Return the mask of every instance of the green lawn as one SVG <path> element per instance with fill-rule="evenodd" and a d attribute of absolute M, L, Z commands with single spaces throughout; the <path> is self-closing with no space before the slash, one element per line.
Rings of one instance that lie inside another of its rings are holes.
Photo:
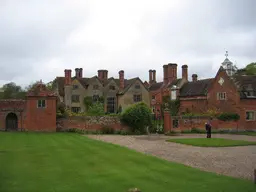
<path fill-rule="evenodd" d="M 144 192 L 165 192 L 169 191 L 176 192 L 231 192 L 251 192 L 256 191 L 256 186 L 250 181 L 223 176 L 205 172 L 179 164 L 169 162 L 150 156 L 145 155 L 122 147 L 93 140 L 77 134 L 55 133 L 8 133 L 0 132 L 0 191 L 3 192 L 60 192 L 86 191 L 91 192 L 124 192 L 133 187 L 138 187 Z"/>
<path fill-rule="evenodd" d="M 182 139 L 171 139 L 167 141 L 172 142 L 183 144 L 195 146 L 206 147 L 226 147 L 237 146 L 241 146 L 256 145 L 256 142 L 252 142 L 240 140 L 236 140 L 217 138 L 186 138 Z"/>
<path fill-rule="evenodd" d="M 252 136 L 256 136 L 256 132 L 234 132 L 230 134 L 241 135 L 245 135 Z"/>

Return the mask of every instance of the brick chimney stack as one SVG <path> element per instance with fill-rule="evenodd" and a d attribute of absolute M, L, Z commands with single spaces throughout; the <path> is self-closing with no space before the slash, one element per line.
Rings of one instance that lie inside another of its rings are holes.
<path fill-rule="evenodd" d="M 153 77 L 153 82 L 156 83 L 156 70 L 154 70 L 152 71 Z"/>
<path fill-rule="evenodd" d="M 197 81 L 198 75 L 197 74 L 193 74 L 192 76 L 192 80 L 193 82 Z"/>
<path fill-rule="evenodd" d="M 66 69 L 64 70 L 65 76 L 65 85 L 71 85 L 71 74 L 72 70 L 70 69 Z"/>
<path fill-rule="evenodd" d="M 108 78 L 108 70 L 103 70 L 103 80 L 107 80 Z"/>
<path fill-rule="evenodd" d="M 163 80 L 164 84 L 168 84 L 168 65 L 163 65 Z"/>
<path fill-rule="evenodd" d="M 79 78 L 83 78 L 83 68 L 80 68 L 79 71 Z"/>
<path fill-rule="evenodd" d="M 168 66 L 168 83 L 171 83 L 172 81 L 177 79 L 177 64 L 171 63 L 169 63 Z"/>
<path fill-rule="evenodd" d="M 124 88 L 124 72 L 125 71 L 121 70 L 120 69 L 119 74 L 120 88 L 122 91 Z"/>
<path fill-rule="evenodd" d="M 149 72 L 149 84 L 151 84 L 153 80 L 153 70 L 150 69 Z"/>
<path fill-rule="evenodd" d="M 79 74 L 80 70 L 79 68 L 75 68 L 75 74 L 76 78 L 79 78 Z"/>
<path fill-rule="evenodd" d="M 186 80 L 187 82 L 188 80 L 188 66 L 186 65 L 182 65 L 182 79 Z"/>
<path fill-rule="evenodd" d="M 104 80 L 108 79 L 108 70 L 104 70 L 100 69 L 102 70 L 98 70 L 98 77 L 101 81 Z"/>
<path fill-rule="evenodd" d="M 103 70 L 98 70 L 98 77 L 101 81 L 103 78 Z"/>

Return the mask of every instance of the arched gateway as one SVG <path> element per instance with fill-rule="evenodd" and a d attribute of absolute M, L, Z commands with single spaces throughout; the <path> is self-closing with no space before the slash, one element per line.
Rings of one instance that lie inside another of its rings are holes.
<path fill-rule="evenodd" d="M 9 113 L 7 114 L 5 122 L 7 132 L 8 131 L 14 131 L 18 130 L 18 118 L 16 114 L 11 112 L 12 113 Z"/>

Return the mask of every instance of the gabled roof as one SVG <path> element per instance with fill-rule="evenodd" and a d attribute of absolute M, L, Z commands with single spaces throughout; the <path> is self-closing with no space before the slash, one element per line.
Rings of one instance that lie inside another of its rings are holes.
<path fill-rule="evenodd" d="M 125 79 L 124 84 L 124 88 L 125 89 L 121 90 L 119 94 L 123 94 L 127 91 L 128 91 L 131 86 L 138 80 L 142 85 L 142 87 L 143 85 L 145 89 L 148 90 L 143 83 L 139 77 L 134 77 L 136 78 L 129 79 Z"/>
<path fill-rule="evenodd" d="M 214 80 L 214 78 L 210 78 L 208 79 L 198 80 L 193 82 L 189 82 L 185 83 L 181 89 L 180 90 L 180 97 L 197 96 L 203 96 L 207 95 L 208 89 L 211 84 Z"/>
<path fill-rule="evenodd" d="M 137 78 L 127 79 L 125 79 L 124 82 L 124 88 L 120 93 L 120 94 L 124 94 L 137 80 L 139 80 L 143 86 L 147 89 L 139 77 L 135 77 Z M 65 81 L 65 77 L 56 77 L 56 79 L 54 81 L 57 85 L 60 97 L 65 95 L 64 89 Z M 94 76 L 90 78 L 80 78 L 72 77 L 72 80 L 77 79 L 81 84 L 85 89 L 87 85 L 89 85 L 90 80 L 94 78 L 99 78 L 96 76 Z M 99 80 L 103 85 L 103 86 L 107 86 L 112 80 L 115 82 L 118 87 L 120 87 L 120 80 L 112 77 L 111 77 L 106 80 L 101 81 Z"/>

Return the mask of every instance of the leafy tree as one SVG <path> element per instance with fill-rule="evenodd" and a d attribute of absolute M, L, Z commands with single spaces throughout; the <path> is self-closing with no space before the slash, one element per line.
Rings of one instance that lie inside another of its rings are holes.
<path fill-rule="evenodd" d="M 26 92 L 21 88 L 22 87 L 17 85 L 13 82 L 9 82 L 11 83 L 8 83 L 4 85 L 3 84 L 1 95 L 0 94 L 1 99 L 25 99 L 26 95 Z"/>
<path fill-rule="evenodd" d="M 31 83 L 24 89 L 27 91 L 31 90 L 32 89 L 39 83 L 40 83 L 40 81 L 36 81 Z M 53 90 L 53 82 L 51 82 L 53 81 L 49 82 L 45 84 L 47 89 L 52 90 Z"/>
<path fill-rule="evenodd" d="M 256 62 L 253 62 L 249 64 L 244 68 L 242 68 L 237 70 L 237 74 L 242 75 L 256 75 Z"/>
<path fill-rule="evenodd" d="M 132 128 L 132 132 L 137 133 L 144 133 L 146 132 L 146 128 L 148 125 L 151 129 L 152 125 L 152 114 L 151 110 L 145 103 L 141 102 L 139 103 L 137 103 L 131 106 L 127 109 L 121 114 L 121 120 L 125 123 Z"/>

